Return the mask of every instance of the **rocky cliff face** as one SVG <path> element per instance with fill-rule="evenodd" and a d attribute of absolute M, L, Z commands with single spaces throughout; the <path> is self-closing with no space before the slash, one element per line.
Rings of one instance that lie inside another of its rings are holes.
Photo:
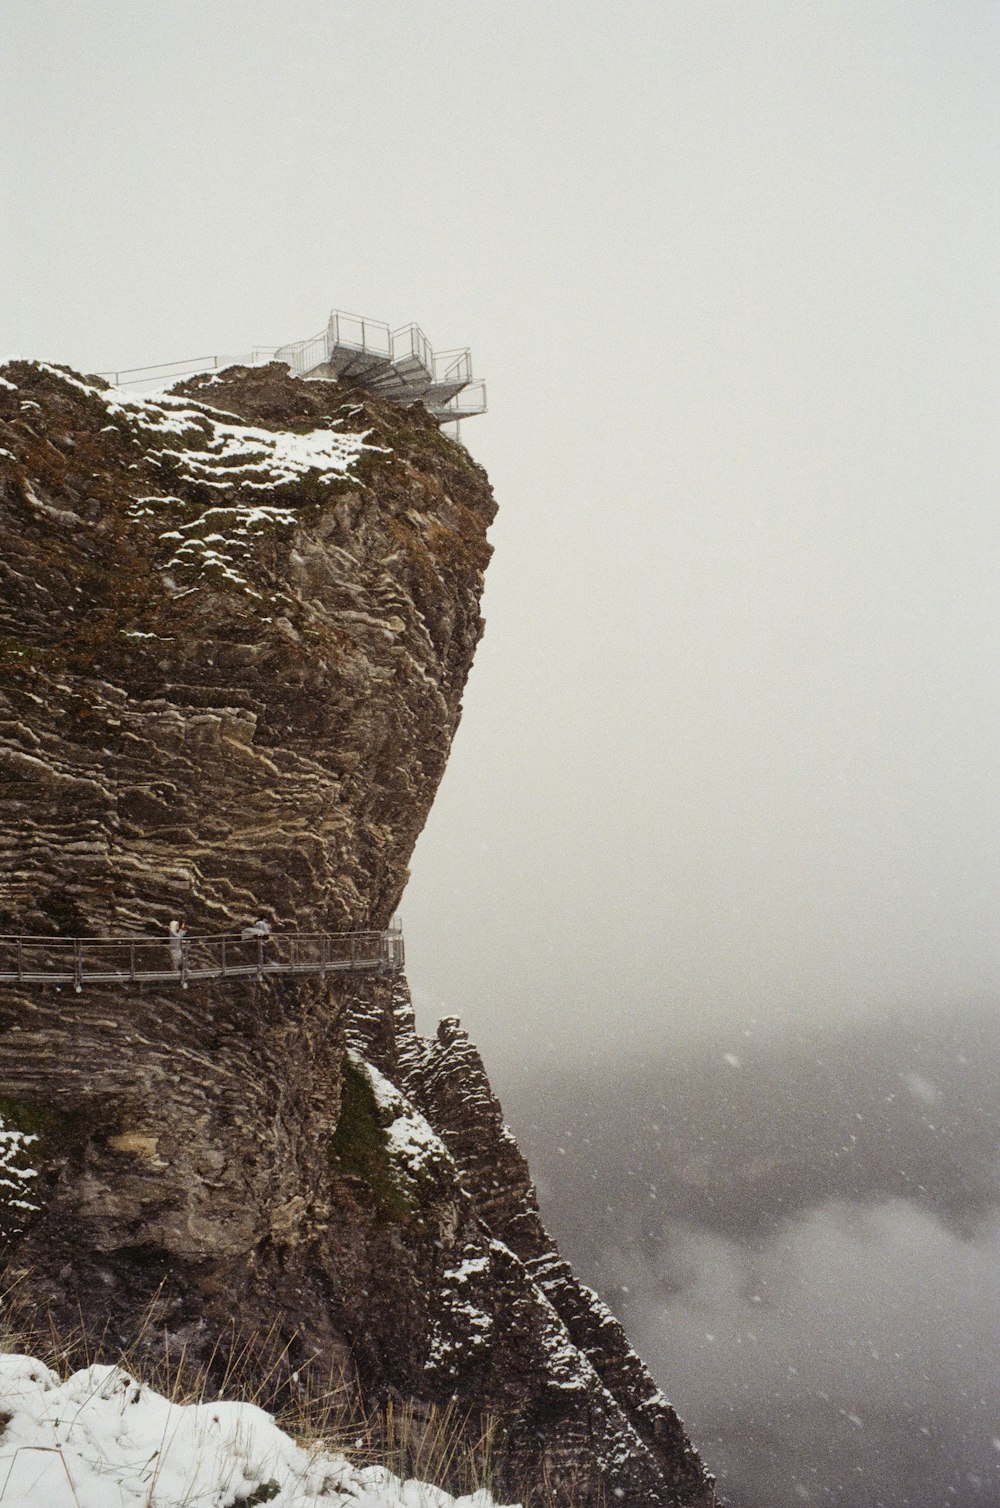
<path fill-rule="evenodd" d="M 399 899 L 409 854 L 442 773 L 480 626 L 478 602 L 494 505 L 482 472 L 427 419 L 404 421 L 398 410 L 349 400 L 334 384 L 294 382 L 275 367 L 189 385 L 190 395 L 151 402 L 122 398 L 49 368 L 9 367 L 0 396 L 4 505 L 2 641 L 8 718 L 2 773 L 9 786 L 0 829 L 0 864 L 11 877 L 0 901 L 9 928 L 92 932 L 106 926 L 147 928 L 185 910 L 200 928 L 221 928 L 264 909 L 280 924 L 331 927 L 383 921 Z"/>
<path fill-rule="evenodd" d="M 384 927 L 405 885 L 407 862 L 443 772 L 475 646 L 493 500 L 484 473 L 419 410 L 405 413 L 329 381 L 297 382 L 276 366 L 193 380 L 167 397 L 133 400 L 57 367 L 15 362 L 0 373 L 0 933 L 164 936 L 169 918 L 185 914 L 193 933 L 226 931 L 262 914 L 283 931 Z M 416 1037 L 404 989 L 388 982 L 302 978 L 71 990 L 36 985 L 0 991 L 0 1112 L 28 1136 L 39 1173 L 6 1211 L 10 1266 L 27 1322 L 85 1327 L 92 1344 L 180 1348 L 209 1365 L 226 1333 L 286 1363 L 349 1376 L 374 1405 L 394 1395 L 428 1403 L 458 1394 L 470 1416 L 496 1418 L 500 1479 L 568 1503 L 710 1504 L 711 1488 L 675 1417 L 610 1316 L 559 1260 L 540 1222 L 526 1167 L 502 1123 L 479 1059 L 453 1022 L 431 1044 Z"/>

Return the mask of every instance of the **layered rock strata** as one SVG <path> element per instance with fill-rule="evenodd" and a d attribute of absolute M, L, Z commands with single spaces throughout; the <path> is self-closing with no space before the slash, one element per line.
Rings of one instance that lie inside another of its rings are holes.
<path fill-rule="evenodd" d="M 442 774 L 481 623 L 478 603 L 494 505 L 482 471 L 427 418 L 403 418 L 388 405 L 350 399 L 334 383 L 296 383 L 275 367 L 192 383 L 184 396 L 132 400 L 54 369 L 14 363 L 0 385 L 0 485 L 3 502 L 0 639 L 4 668 L 0 830 L 0 927 L 77 933 L 159 927 L 181 911 L 203 930 L 219 930 L 264 910 L 278 924 L 330 929 L 385 922 L 406 882 L 406 862 Z"/>
<path fill-rule="evenodd" d="M 0 371 L 0 933 L 159 936 L 182 913 L 194 932 L 227 931 L 261 914 L 282 931 L 384 927 L 405 885 L 407 862 L 443 772 L 475 646 L 493 500 L 484 473 L 419 410 L 407 414 L 330 381 L 298 382 L 277 366 L 197 379 L 163 398 L 132 399 L 60 368 L 17 362 Z M 284 1368 L 349 1379 L 375 1407 L 395 1395 L 426 1406 L 458 1395 L 472 1426 L 494 1421 L 499 1482 L 562 1503 L 709 1504 L 712 1490 L 675 1417 L 607 1312 L 559 1260 L 541 1224 L 526 1168 L 502 1122 L 479 1059 L 452 1022 L 429 1044 L 416 1037 L 404 989 L 346 977 L 84 990 L 21 986 L 0 993 L 0 1112 L 17 1131 L 23 1196 L 7 1204 L 9 1270 L 26 1321 L 85 1328 L 92 1346 L 183 1350 L 211 1371 L 225 1335 Z"/>

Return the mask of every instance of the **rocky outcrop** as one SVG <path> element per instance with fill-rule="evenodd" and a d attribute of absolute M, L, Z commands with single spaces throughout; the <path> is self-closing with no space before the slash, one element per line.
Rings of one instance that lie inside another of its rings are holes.
<path fill-rule="evenodd" d="M 335 384 L 294 382 L 276 367 L 194 382 L 183 396 L 132 400 L 53 368 L 13 364 L 0 387 L 0 486 L 3 500 L 0 641 L 4 669 L 0 769 L 5 796 L 0 823 L 0 927 L 90 933 L 164 925 L 180 910 L 202 929 L 220 929 L 265 910 L 274 922 L 326 929 L 385 921 L 399 899 L 409 856 L 444 768 L 481 622 L 478 604 L 494 506 L 483 472 L 429 420 L 347 397 Z"/>
<path fill-rule="evenodd" d="M 193 932 L 225 931 L 262 913 L 278 928 L 302 932 L 385 926 L 448 756 L 475 647 L 493 501 L 484 473 L 419 410 L 405 413 L 330 381 L 298 382 L 277 365 L 196 379 L 166 397 L 134 400 L 60 368 L 17 362 L 0 371 L 0 933 L 164 936 L 168 919 L 184 913 Z M 541 1224 L 525 1163 L 503 1124 L 480 1061 L 454 1022 L 429 1044 L 416 1037 L 405 991 L 386 981 L 263 978 L 179 986 L 0 990 L 0 1112 L 15 1129 L 21 1194 L 6 1210 L 10 1268 L 26 1322 L 85 1328 L 91 1348 L 180 1348 L 211 1371 L 227 1333 L 288 1376 L 306 1369 L 353 1380 L 371 1406 L 402 1395 L 421 1406 L 459 1396 L 471 1422 L 496 1428 L 498 1482 L 560 1503 L 709 1504 L 712 1490 L 675 1417 L 608 1313 L 559 1260 Z"/>
<path fill-rule="evenodd" d="M 397 1083 L 451 1158 L 458 1182 L 475 1209 L 480 1238 L 466 1246 L 461 1267 L 450 1270 L 429 1309 L 441 1337 L 435 1357 L 461 1395 L 470 1387 L 470 1366 L 480 1369 L 474 1389 L 492 1399 L 517 1396 L 518 1426 L 507 1446 L 516 1459 L 515 1480 L 524 1480 L 540 1459 L 572 1504 L 590 1502 L 595 1480 L 609 1482 L 628 1504 L 704 1504 L 713 1501 L 703 1470 L 676 1414 L 626 1340 L 620 1324 L 593 1292 L 577 1281 L 543 1227 L 527 1165 L 506 1125 L 479 1055 L 454 1017 L 443 1020 L 433 1041 L 418 1037 L 405 981 L 394 988 L 393 1033 L 387 1037 L 384 1013 L 350 1008 L 347 1020 L 348 1041 Z M 483 1378 L 483 1336 L 492 1337 L 487 1356 L 497 1375 Z"/>

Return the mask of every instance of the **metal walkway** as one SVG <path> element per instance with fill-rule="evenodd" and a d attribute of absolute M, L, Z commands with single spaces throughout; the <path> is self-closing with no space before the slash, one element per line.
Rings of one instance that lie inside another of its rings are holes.
<path fill-rule="evenodd" d="M 471 355 L 468 347 L 435 353 L 422 329 L 415 322 L 393 330 L 384 322 L 335 310 L 331 313 L 325 329 L 315 336 L 276 347 L 255 347 L 251 352 L 197 357 L 165 364 L 97 373 L 117 388 L 143 390 L 158 389 L 187 377 L 236 365 L 260 365 L 275 360 L 285 362 L 293 376 L 310 379 L 344 378 L 404 408 L 420 400 L 439 423 L 457 422 L 487 412 L 485 382 L 473 378 Z"/>
<path fill-rule="evenodd" d="M 364 388 L 403 407 L 421 401 L 431 415 L 441 422 L 457 421 L 486 412 L 486 384 L 473 379 L 470 351 L 466 348 L 435 353 L 422 329 L 415 322 L 393 331 L 383 322 L 334 310 L 324 330 L 315 336 L 277 348 L 273 359 L 287 363 L 292 374 L 304 378 L 340 377 L 350 379 Z"/>
<path fill-rule="evenodd" d="M 70 985 L 78 992 L 88 985 L 125 986 L 137 983 L 179 984 L 186 988 L 190 982 L 243 977 L 263 978 L 282 975 L 321 975 L 346 972 L 391 976 L 402 971 L 405 959 L 402 931 L 395 927 L 386 931 L 331 934 L 273 934 L 267 938 L 236 935 L 170 937 L 84 938 L 24 936 L 0 936 L 0 984 L 29 985 Z"/>

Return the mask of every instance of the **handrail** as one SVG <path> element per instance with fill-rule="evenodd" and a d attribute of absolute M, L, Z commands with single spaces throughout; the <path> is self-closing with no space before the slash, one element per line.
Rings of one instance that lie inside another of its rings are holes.
<path fill-rule="evenodd" d="M 403 971 L 405 956 L 402 933 L 397 926 L 386 930 L 336 933 L 228 933 L 198 936 L 169 934 L 110 937 L 0 935 L 0 984 L 70 984 L 78 994 L 86 984 L 130 985 L 137 982 L 180 983 L 186 989 L 189 982 L 235 977 L 267 977 L 287 974 L 304 975 L 349 972 L 390 975 Z"/>
<path fill-rule="evenodd" d="M 134 375 L 138 373 L 151 373 L 164 372 L 171 367 L 180 366 L 186 369 L 204 364 L 217 363 L 220 357 L 213 354 L 152 365 L 148 365 L 106 372 L 102 371 L 95 374 L 109 380 L 113 377 L 116 381 L 121 377 Z"/>
<path fill-rule="evenodd" d="M 226 366 L 237 365 L 261 365 L 273 359 L 278 347 L 255 347 L 249 351 L 237 353 L 223 353 L 139 367 L 109 371 L 100 371 L 95 374 L 116 387 L 123 388 L 137 387 L 157 382 L 180 379 L 186 376 L 219 370 Z"/>
<path fill-rule="evenodd" d="M 466 347 L 440 352 L 433 352 L 433 377 L 435 383 L 447 382 L 457 380 L 467 382 L 472 380 L 471 350 Z"/>
<path fill-rule="evenodd" d="M 392 353 L 392 336 L 387 323 L 362 315 L 356 315 L 345 311 L 332 310 L 328 321 L 327 330 L 333 346 L 342 345 L 347 348 L 354 348 L 365 354 L 390 358 Z M 351 326 L 356 326 L 360 331 L 360 346 L 352 337 Z M 373 333 L 376 339 L 369 338 Z M 345 328 L 341 329 L 342 322 Z"/>
<path fill-rule="evenodd" d="M 162 943 L 169 941 L 170 933 L 159 931 L 120 935 L 80 934 L 0 934 L 0 944 L 20 941 L 41 945 L 105 944 Z M 328 938 L 346 939 L 352 936 L 370 938 L 399 935 L 400 927 L 393 926 L 384 930 L 364 929 L 333 933 L 316 932 L 298 933 L 269 933 L 272 940 L 299 938 L 313 939 Z M 242 932 L 229 931 L 225 932 L 197 934 L 186 933 L 186 942 L 204 943 L 239 940 Z"/>

